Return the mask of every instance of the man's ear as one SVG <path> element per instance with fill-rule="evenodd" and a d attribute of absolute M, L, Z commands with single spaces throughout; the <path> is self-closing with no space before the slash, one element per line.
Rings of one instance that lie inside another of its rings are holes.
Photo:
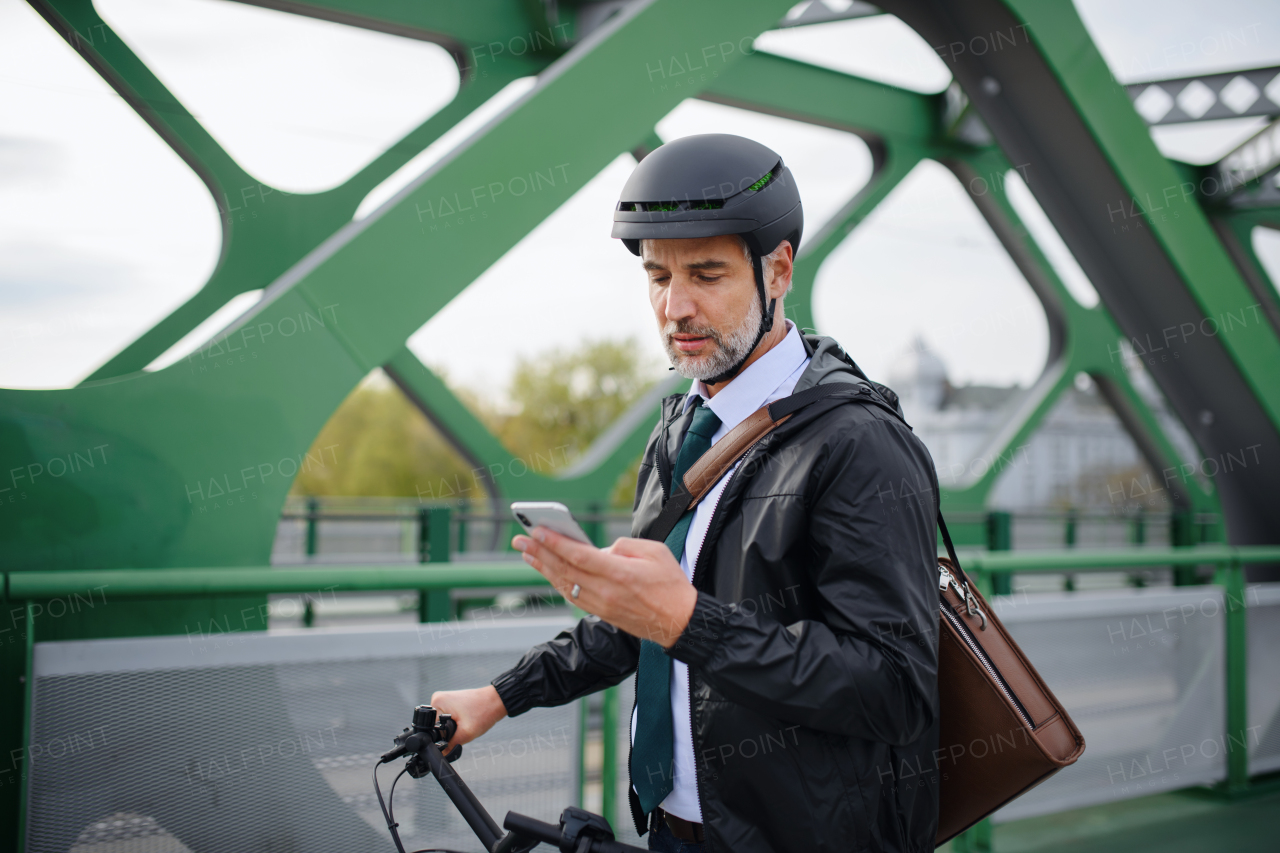
<path fill-rule="evenodd" d="M 781 298 L 791 287 L 793 272 L 793 249 L 789 241 L 783 240 L 771 255 L 766 257 L 765 264 L 766 291 L 771 298 Z"/>

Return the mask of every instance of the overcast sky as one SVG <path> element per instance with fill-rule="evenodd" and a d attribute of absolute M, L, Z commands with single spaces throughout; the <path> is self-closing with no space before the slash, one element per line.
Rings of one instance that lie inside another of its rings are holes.
<path fill-rule="evenodd" d="M 203 184 L 24 2 L 0 0 L 0 387 L 65 387 L 73 384 L 196 292 L 213 268 L 221 239 L 216 210 Z M 340 183 L 455 95 L 458 75 L 445 51 L 433 45 L 219 0 L 98 0 L 103 16 L 248 172 L 265 183 L 296 192 L 317 191 Z M 882 376 L 914 336 L 921 335 L 947 362 L 953 382 L 1030 383 L 1043 367 L 1047 330 L 1037 301 L 957 183 L 941 166 L 925 162 L 832 257 L 820 271 L 814 306 L 820 331 L 835 335 L 873 376 Z M 504 385 L 517 358 L 592 338 L 633 336 L 641 342 L 656 373 L 664 369 L 641 272 L 634 258 L 608 236 L 612 206 L 634 162 L 623 154 L 412 337 L 412 349 L 451 378 L 493 395 Z M 1259 1 L 1078 0 L 1077 5 L 1118 79 L 1124 82 L 1280 64 L 1280 3 Z M 663 139 L 712 130 L 748 135 L 779 151 L 797 176 L 810 234 L 867 180 L 871 163 L 864 143 L 849 134 L 688 100 L 657 125 Z M 922 91 L 939 92 L 950 79 L 942 60 L 908 28 L 888 16 L 765 34 L 756 47 Z M 1255 119 L 1160 131 L 1156 140 L 1170 156 L 1209 163 L 1261 125 Z M 435 146 L 371 196 L 358 215 L 364 215 L 466 134 L 465 128 Z M 1083 300 L 1091 289 L 1066 258 L 1063 272 Z M 1033 221 L 1039 216 L 1028 192 L 1015 195 Z M 528 89 L 525 82 L 500 96 L 494 109 Z"/>

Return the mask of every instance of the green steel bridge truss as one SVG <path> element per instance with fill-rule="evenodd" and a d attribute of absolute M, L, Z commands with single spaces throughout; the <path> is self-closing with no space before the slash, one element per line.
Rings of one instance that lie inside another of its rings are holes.
<path fill-rule="evenodd" d="M 111 31 L 88 0 L 30 0 L 37 10 L 200 176 L 219 205 L 224 235 L 218 266 L 197 293 L 72 390 L 0 391 L 0 447 L 5 469 L 25 477 L 25 499 L 6 508 L 0 534 L 5 571 L 267 566 L 290 477 L 278 462 L 302 459 L 327 419 L 363 376 L 381 366 L 475 467 L 507 471 L 514 457 L 408 348 L 408 337 L 621 153 L 658 145 L 653 126 L 688 96 L 855 133 L 870 145 L 875 166 L 870 181 L 827 223 L 813 223 L 796 267 L 792 315 L 800 326 L 813 326 L 812 289 L 822 263 L 921 160 L 938 160 L 957 176 L 1044 306 L 1051 338 L 1045 371 L 983 456 L 997 460 L 1027 440 L 1080 372 L 1094 379 L 1155 471 L 1180 470 L 1180 454 L 1116 357 L 1120 340 L 1159 342 L 1164 330 L 1216 318 L 1216 333 L 1193 336 L 1174 365 L 1151 359 L 1147 369 L 1207 459 L 1251 450 L 1250 466 L 1206 481 L 1181 475 L 1167 486 L 1179 512 L 1217 514 L 1234 545 L 1280 542 L 1280 501 L 1265 501 L 1280 451 L 1280 299 L 1253 251 L 1253 227 L 1280 227 L 1280 206 L 1220 203 L 1197 190 L 1207 172 L 1164 159 L 1069 2 L 1054 0 L 904 0 L 880 4 L 935 45 L 971 45 L 939 50 L 957 79 L 949 93 L 927 95 L 749 49 L 754 37 L 778 24 L 793 0 L 636 0 L 599 24 L 601 4 L 476 0 L 465 4 L 370 0 L 266 0 L 260 5 L 442 44 L 458 61 L 462 82 L 455 98 L 340 186 L 314 194 L 273 193 L 251 219 L 236 214 L 243 189 L 270 192 L 240 167 L 120 38 L 84 37 Z M 491 478 L 486 487 L 497 498 L 605 502 L 620 474 L 637 458 L 657 412 L 657 391 L 630 411 L 566 474 Z M 38 626 L 39 639 L 181 633 L 184 625 L 261 603 L 261 594 L 140 599 Z M 531 91 L 366 219 L 352 222 L 357 207 L 371 190 L 510 82 L 534 75 Z M 1085 308 L 1070 294 L 995 179 L 1016 166 L 1098 291 L 1100 304 Z M 191 357 L 154 373 L 143 369 L 236 295 L 265 288 L 261 302 Z M 432 228 L 421 211 L 453 198 L 486 207 L 485 227 Z M 981 511 L 1002 467 L 997 463 L 973 480 L 942 491 L 947 511 Z M 565 163 L 538 191 L 493 201 L 471 191 L 516 176 L 545 175 Z M 36 477 L 47 460 L 97 451 L 105 463 L 66 478 Z M 218 489 L 236 502 L 218 513 L 197 513 L 189 495 Z M 706 69 L 656 81 L 649 69 L 677 56 Z M 11 686 L 27 668 L 22 643 L 5 645 L 4 675 Z M 15 698 L 0 708 L 0 729 L 17 744 L 23 707 Z M 522 55 L 485 49 L 515 39 L 531 45 Z M 974 523 L 959 531 L 962 542 L 984 541 Z M 18 616 L 13 624 L 29 644 L 36 632 Z M 1258 322 L 1223 322 L 1252 307 Z M 1118 234 L 1112 209 L 1120 206 L 1127 227 Z M 591 105 L 591 133 L 581 132 L 585 105 Z"/>

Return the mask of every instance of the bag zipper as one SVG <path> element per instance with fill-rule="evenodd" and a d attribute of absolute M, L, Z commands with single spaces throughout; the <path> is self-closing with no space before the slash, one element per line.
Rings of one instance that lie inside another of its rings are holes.
<path fill-rule="evenodd" d="M 942 597 L 939 604 L 941 614 L 950 623 L 1009 702 L 1023 723 L 1032 731 L 1036 728 L 1025 708 L 1013 692 L 999 671 L 966 625 Z M 960 589 L 959 585 L 948 571 L 940 567 L 940 590 L 944 596 L 947 585 L 953 585 Z M 965 593 L 961 598 L 967 600 L 969 596 Z"/>

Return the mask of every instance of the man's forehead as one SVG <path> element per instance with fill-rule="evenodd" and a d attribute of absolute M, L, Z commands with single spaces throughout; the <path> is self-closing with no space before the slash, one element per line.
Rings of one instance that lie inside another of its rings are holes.
<path fill-rule="evenodd" d="M 688 268 L 726 267 L 732 264 L 734 258 L 742 256 L 734 236 L 719 236 L 710 238 L 646 239 L 641 241 L 641 257 L 646 268 L 657 266 L 664 268 L 673 265 Z"/>

